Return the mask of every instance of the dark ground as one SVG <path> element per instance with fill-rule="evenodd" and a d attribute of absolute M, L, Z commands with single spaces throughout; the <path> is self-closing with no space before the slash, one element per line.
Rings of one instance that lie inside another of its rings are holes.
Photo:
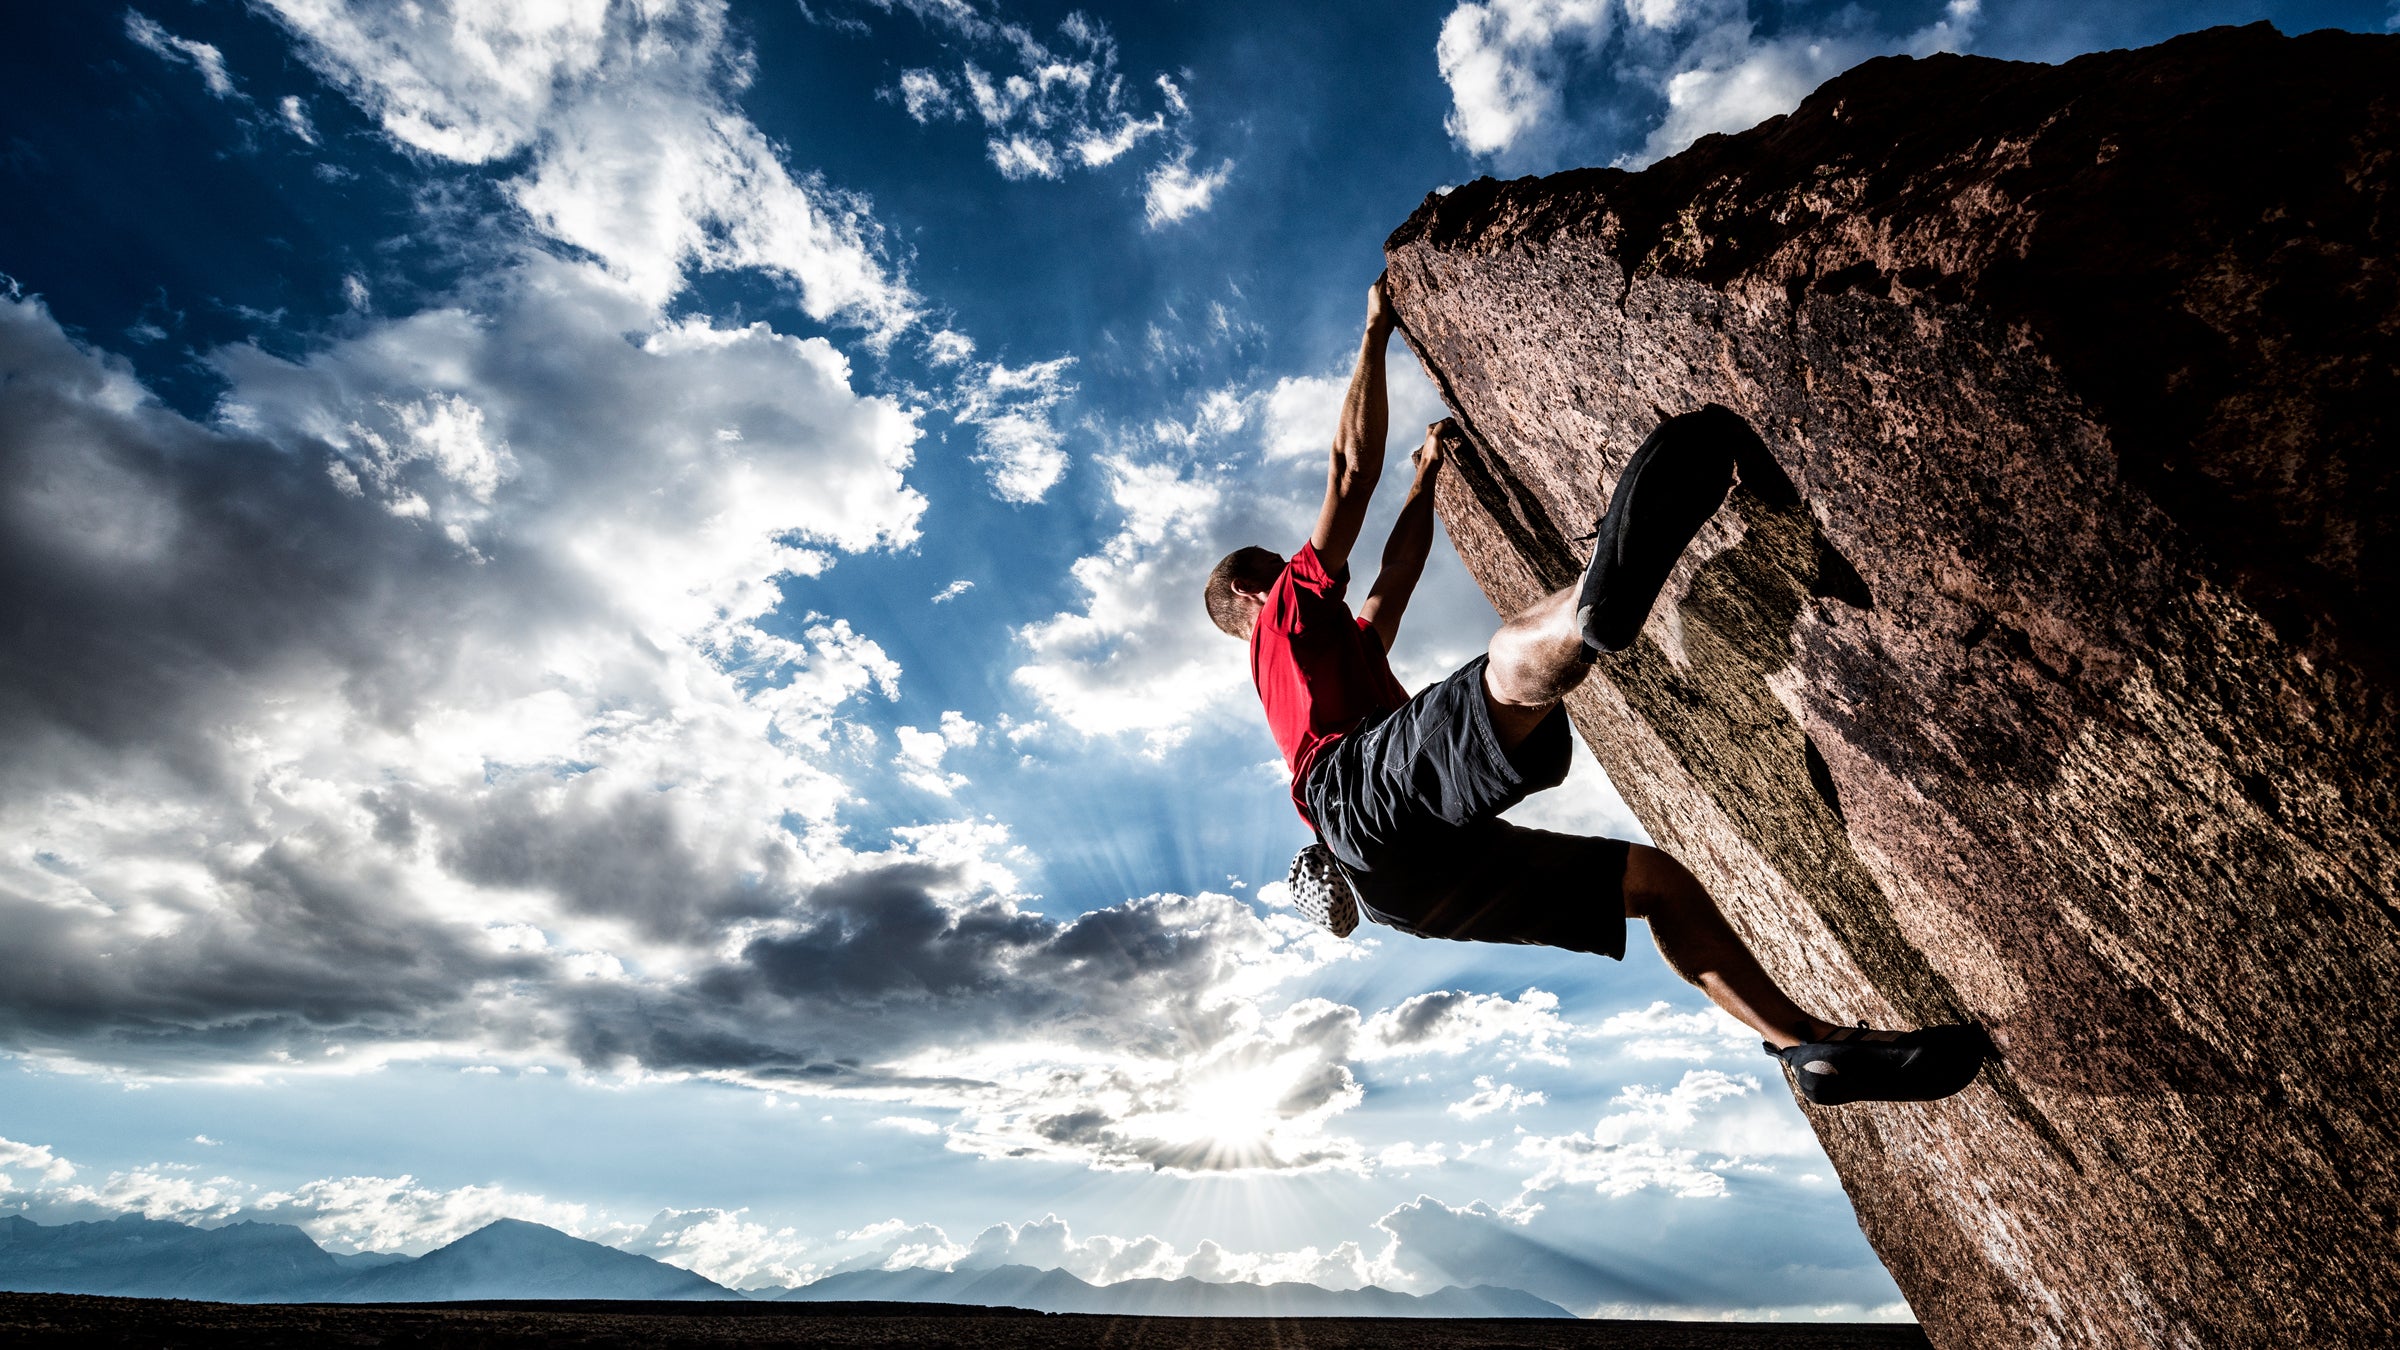
<path fill-rule="evenodd" d="M 1914 1325 L 1641 1322 L 1632 1321 L 1156 1318 L 1060 1314 L 916 1304 L 789 1304 L 588 1302 L 385 1305 L 246 1305 L 47 1294 L 0 1294 L 0 1342 L 13 1347 L 313 1347 L 386 1346 L 416 1348 L 503 1346 L 634 1347 L 645 1350 L 727 1346 L 950 1347 L 1001 1350 L 1202 1347 L 1215 1350 L 1367 1350 L 1403 1344 L 1414 1350 L 1544 1350 L 1591 1346 L 1619 1350 L 1764 1350 L 1790 1346 L 1816 1350 L 1915 1350 L 1929 1343 Z"/>

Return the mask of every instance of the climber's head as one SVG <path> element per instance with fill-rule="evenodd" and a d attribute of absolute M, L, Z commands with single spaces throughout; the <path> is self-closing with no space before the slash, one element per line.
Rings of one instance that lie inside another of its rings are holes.
<path fill-rule="evenodd" d="M 1247 546 L 1228 554 L 1213 570 L 1206 586 L 1206 603 L 1211 620 L 1228 635 L 1245 640 L 1250 638 L 1255 619 L 1267 593 L 1286 564 L 1286 559 L 1263 547 Z"/>

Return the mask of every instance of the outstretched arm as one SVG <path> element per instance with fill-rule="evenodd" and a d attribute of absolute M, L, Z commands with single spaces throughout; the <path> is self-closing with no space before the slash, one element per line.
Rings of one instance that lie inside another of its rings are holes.
<path fill-rule="evenodd" d="M 1380 276 L 1370 290 L 1366 328 L 1332 449 L 1326 496 L 1310 541 L 1327 572 L 1339 572 L 1355 544 L 1382 469 L 1388 415 L 1384 355 L 1394 321 Z"/>
<path fill-rule="evenodd" d="M 1367 600 L 1359 614 L 1375 629 L 1387 653 L 1393 649 L 1402 616 L 1427 560 L 1434 532 L 1435 483 L 1449 441 L 1461 434 L 1453 421 L 1447 418 L 1428 427 L 1424 443 L 1414 454 L 1415 473 L 1408 496 L 1386 542 L 1379 571 Z"/>

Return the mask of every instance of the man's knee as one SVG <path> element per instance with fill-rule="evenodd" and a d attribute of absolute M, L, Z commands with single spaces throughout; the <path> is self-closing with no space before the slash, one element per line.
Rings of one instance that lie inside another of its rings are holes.
<path fill-rule="evenodd" d="M 1635 843 L 1628 845 L 1623 882 L 1625 912 L 1629 918 L 1648 919 L 1714 903 L 1696 877 L 1674 857 L 1652 846 Z"/>

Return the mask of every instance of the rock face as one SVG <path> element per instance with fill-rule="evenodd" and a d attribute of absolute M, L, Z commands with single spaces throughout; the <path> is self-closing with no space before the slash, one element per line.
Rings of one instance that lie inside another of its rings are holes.
<path fill-rule="evenodd" d="M 1470 434 L 1438 501 L 1450 535 L 1501 612 L 1572 581 L 1607 488 L 1658 418 L 1717 401 L 1745 416 L 1763 441 L 1733 497 L 1679 568 L 1636 648 L 1606 659 L 1570 704 L 1577 726 L 1653 836 L 1706 880 L 1776 975 L 1826 1015 L 1900 1025 L 1981 1020 L 2005 1052 L 1964 1095 L 1933 1105 L 1809 1109 L 1873 1242 L 1940 1346 L 2385 1344 L 2400 1322 L 2400 833 L 2394 530 L 2400 396 L 2400 38 L 2324 33 L 2289 39 L 2260 24 L 2047 67 L 1956 57 L 1874 60 L 1827 84 L 1794 113 L 1648 168 L 1474 184 L 1429 199 L 1386 245 L 1402 327 Z"/>

